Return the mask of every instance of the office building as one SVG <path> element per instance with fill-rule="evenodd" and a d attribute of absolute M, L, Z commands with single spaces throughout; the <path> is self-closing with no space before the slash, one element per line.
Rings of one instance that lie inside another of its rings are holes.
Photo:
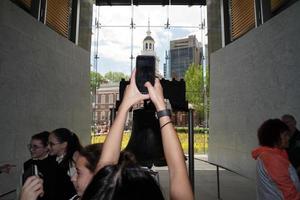
<path fill-rule="evenodd" d="M 170 60 L 169 64 L 170 70 L 170 76 L 178 80 L 184 78 L 185 73 L 190 65 L 193 63 L 196 64 L 200 64 L 201 62 L 201 45 L 198 41 L 195 35 L 192 35 L 187 38 L 174 40 L 170 41 L 170 51 L 169 56 Z M 167 77 L 165 78 L 171 78 Z"/>

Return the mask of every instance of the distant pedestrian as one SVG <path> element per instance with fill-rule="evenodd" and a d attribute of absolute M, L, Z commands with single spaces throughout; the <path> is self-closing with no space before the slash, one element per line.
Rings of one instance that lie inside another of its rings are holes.
<path fill-rule="evenodd" d="M 297 128 L 296 125 L 297 123 L 294 117 L 295 116 L 293 116 L 289 114 L 286 114 L 281 117 L 281 120 L 288 126 L 289 130 L 290 138 L 289 142 L 289 146 L 287 149 L 288 154 L 290 161 L 292 164 L 296 169 L 299 177 L 300 177 L 300 132 Z"/>

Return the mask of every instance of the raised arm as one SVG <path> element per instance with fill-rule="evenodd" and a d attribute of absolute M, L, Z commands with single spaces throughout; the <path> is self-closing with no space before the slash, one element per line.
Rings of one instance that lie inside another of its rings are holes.
<path fill-rule="evenodd" d="M 141 94 L 137 88 L 135 81 L 135 72 L 134 70 L 131 76 L 130 84 L 126 87 L 122 103 L 119 107 L 116 117 L 112 125 L 104 143 L 102 151 L 100 160 L 97 167 L 98 170 L 105 166 L 113 164 L 117 164 L 119 157 L 121 148 L 121 144 L 124 128 L 125 123 L 128 111 L 133 105 L 141 101 L 149 98 L 149 95 L 145 95 Z"/>
<path fill-rule="evenodd" d="M 161 129 L 162 139 L 164 152 L 167 162 L 169 170 L 170 192 L 169 190 L 171 200 L 190 200 L 194 199 L 193 193 L 191 187 L 189 180 L 185 163 L 184 155 L 179 139 L 169 116 L 164 116 L 159 119 Z M 166 105 L 164 100 L 163 91 L 162 87 L 158 79 L 156 78 L 154 88 L 148 81 L 145 85 L 148 89 L 150 97 L 155 106 L 157 111 L 166 110 Z"/>

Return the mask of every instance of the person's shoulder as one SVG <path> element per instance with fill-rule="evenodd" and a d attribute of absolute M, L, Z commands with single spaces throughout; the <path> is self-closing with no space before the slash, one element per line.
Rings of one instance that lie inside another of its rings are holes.
<path fill-rule="evenodd" d="M 54 156 L 48 156 L 48 157 L 44 159 L 44 163 L 45 163 L 50 166 L 58 166 L 58 163 L 56 161 L 56 157 Z"/>
<path fill-rule="evenodd" d="M 33 164 L 33 160 L 32 159 L 28 159 L 30 160 L 25 161 L 23 165 L 24 170 L 25 170 Z"/>
<path fill-rule="evenodd" d="M 279 161 L 283 161 L 284 160 L 288 161 L 288 157 L 287 154 L 282 151 L 281 152 L 271 151 L 264 151 L 266 152 L 262 152 L 259 157 L 261 160 L 269 162 Z"/>
<path fill-rule="evenodd" d="M 47 160 L 51 161 L 55 161 L 56 163 L 56 156 L 54 156 L 48 155 Z"/>

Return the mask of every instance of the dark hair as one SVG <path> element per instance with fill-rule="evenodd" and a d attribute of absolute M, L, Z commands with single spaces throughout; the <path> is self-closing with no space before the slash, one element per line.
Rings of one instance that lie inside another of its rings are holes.
<path fill-rule="evenodd" d="M 99 143 L 95 144 L 92 144 L 88 145 L 81 149 L 80 148 L 79 154 L 82 156 L 87 160 L 87 164 L 85 165 L 91 172 L 95 172 L 102 150 L 103 143 Z"/>
<path fill-rule="evenodd" d="M 33 135 L 31 138 L 31 140 L 40 140 L 42 143 L 44 147 L 48 145 L 48 138 L 50 133 L 48 131 L 44 131 Z"/>
<path fill-rule="evenodd" d="M 284 123 L 279 119 L 270 119 L 263 122 L 263 123 L 258 130 L 258 136 L 259 144 L 262 146 L 274 147 L 276 145 L 280 144 L 281 138 L 280 139 L 280 134 L 284 132 L 289 130 L 287 125 Z"/>
<path fill-rule="evenodd" d="M 73 154 L 77 151 L 79 151 L 82 147 L 80 143 L 79 139 L 77 135 L 66 128 L 59 128 L 52 131 L 51 133 L 52 135 L 53 133 L 60 143 L 66 142 L 67 144 L 66 154 L 64 157 L 62 163 L 61 161 L 61 165 L 67 169 L 69 168 L 69 162 L 70 164 L 73 160 L 72 161 Z"/>
<path fill-rule="evenodd" d="M 288 114 L 284 114 L 281 118 L 282 119 L 287 119 L 287 118 L 291 120 L 296 121 L 295 117 L 292 115 Z"/>
<path fill-rule="evenodd" d="M 127 152 L 121 153 L 119 164 L 113 165 L 109 165 L 102 168 L 94 177 L 91 182 L 86 189 L 82 197 L 82 200 L 147 200 L 163 200 L 164 198 L 159 186 L 156 180 L 152 176 L 149 171 L 143 169 L 134 162 L 133 158 L 133 154 Z"/>

